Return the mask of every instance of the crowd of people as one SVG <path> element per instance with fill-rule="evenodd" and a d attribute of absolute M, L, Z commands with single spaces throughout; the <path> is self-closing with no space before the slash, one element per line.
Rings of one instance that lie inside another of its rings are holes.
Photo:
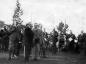
<path fill-rule="evenodd" d="M 25 25 L 27 26 L 22 26 L 22 28 L 19 26 L 4 26 L 4 29 L 1 29 L 0 32 L 0 51 L 3 52 L 7 51 L 9 54 L 9 60 L 10 60 L 15 57 L 18 57 L 20 54 L 21 49 L 23 49 L 24 53 L 24 57 L 25 61 L 28 61 L 31 54 L 32 54 L 32 49 L 34 54 L 33 56 L 34 60 L 37 60 L 41 58 L 39 57 L 46 57 L 46 52 L 53 53 L 51 54 L 56 54 L 61 51 L 74 53 L 78 53 L 82 52 L 83 49 L 85 56 L 86 54 L 86 32 L 85 34 L 82 30 L 81 34 L 79 34 L 76 38 L 75 34 L 73 34 L 71 30 L 70 34 L 66 33 L 65 34 L 61 33 L 57 32 L 59 31 L 54 30 L 52 34 L 48 34 L 48 33 L 42 30 L 42 25 L 37 23 L 36 22 L 33 26 L 32 23 L 28 23 L 28 24 Z"/>

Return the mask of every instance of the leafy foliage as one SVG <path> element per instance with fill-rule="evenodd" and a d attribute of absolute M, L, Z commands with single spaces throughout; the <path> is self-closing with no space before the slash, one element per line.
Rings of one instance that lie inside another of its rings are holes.
<path fill-rule="evenodd" d="M 1 28 L 5 25 L 4 21 L 0 21 L 0 28 Z"/>
<path fill-rule="evenodd" d="M 23 22 L 21 18 L 21 17 L 23 14 L 23 10 L 21 9 L 19 1 L 17 0 L 16 7 L 15 12 L 14 10 L 13 21 L 13 25 L 17 26 L 18 25 L 22 23 Z"/>
<path fill-rule="evenodd" d="M 65 34 L 69 26 L 68 25 L 63 23 L 64 22 L 60 22 L 57 28 L 59 32 Z"/>

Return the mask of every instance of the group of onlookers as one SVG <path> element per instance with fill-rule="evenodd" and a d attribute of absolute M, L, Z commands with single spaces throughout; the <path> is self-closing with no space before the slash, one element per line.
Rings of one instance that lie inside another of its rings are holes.
<path fill-rule="evenodd" d="M 23 50 L 25 61 L 28 61 L 31 54 L 33 54 L 32 56 L 34 60 L 40 59 L 40 57 L 46 57 L 46 52 L 53 52 L 51 53 L 56 54 L 58 52 L 62 51 L 75 53 L 79 53 L 83 50 L 86 55 L 86 33 L 83 33 L 83 32 L 79 35 L 76 37 L 71 31 L 70 34 L 64 33 L 66 34 L 58 33 L 58 32 L 54 30 L 53 34 L 49 34 L 46 32 L 42 30 L 42 26 L 39 24 L 35 23 L 33 27 L 32 23 L 28 23 L 28 24 L 25 25 L 27 26 L 22 26 L 22 28 L 21 28 L 18 26 L 13 26 L 6 28 L 8 27 L 4 27 L 4 29 L 2 30 L 0 30 L 0 50 L 1 52 L 8 51 L 9 53 L 9 60 L 15 57 L 18 57 L 20 54 L 21 49 L 23 49 Z"/>
<path fill-rule="evenodd" d="M 52 45 L 55 49 L 53 49 L 53 52 L 55 52 L 56 53 L 57 51 L 64 51 L 64 52 L 79 53 L 83 51 L 86 56 L 86 33 L 84 33 L 82 30 L 81 34 L 79 34 L 78 36 L 75 36 L 75 34 L 73 34 L 71 30 L 69 34 L 68 33 L 65 33 L 65 34 L 60 34 L 57 31 L 54 31 L 54 32 L 56 35 L 53 34 L 53 45 Z M 56 52 L 55 49 L 58 49 Z M 58 43 L 58 44 L 57 43 Z M 56 44 L 57 44 L 57 45 Z"/>

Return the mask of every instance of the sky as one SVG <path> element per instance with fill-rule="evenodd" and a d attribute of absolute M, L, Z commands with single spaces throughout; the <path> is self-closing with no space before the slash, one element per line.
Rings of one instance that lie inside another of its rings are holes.
<path fill-rule="evenodd" d="M 86 25 L 86 0 L 19 0 L 21 4 L 21 8 L 23 9 L 24 14 L 22 16 L 23 24 L 25 24 L 32 20 L 33 24 L 35 22 L 41 23 L 46 29 L 46 31 L 50 32 L 57 24 L 58 26 L 58 23 L 62 21 L 67 23 L 69 25 L 69 29 L 71 29 L 72 30 L 75 35 L 76 33 L 76 35 L 80 33 L 81 30 L 84 30 L 84 32 L 86 32 L 86 28 L 85 30 Z M 16 5 L 16 0 L 0 0 L 0 20 L 4 21 L 6 24 L 12 24 L 12 18 L 13 20 L 12 16 L 13 16 Z"/>

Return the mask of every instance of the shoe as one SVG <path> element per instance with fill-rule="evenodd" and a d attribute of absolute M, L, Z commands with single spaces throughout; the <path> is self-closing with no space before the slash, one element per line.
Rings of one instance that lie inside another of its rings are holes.
<path fill-rule="evenodd" d="M 14 55 L 15 58 L 18 56 Z"/>
<path fill-rule="evenodd" d="M 37 57 L 37 59 L 40 59 L 40 57 Z"/>
<path fill-rule="evenodd" d="M 12 56 L 11 59 L 14 59 L 16 57 Z"/>
<path fill-rule="evenodd" d="M 18 56 L 15 56 L 16 59 L 18 59 Z"/>
<path fill-rule="evenodd" d="M 43 58 L 47 58 L 47 56 L 43 56 Z"/>
<path fill-rule="evenodd" d="M 25 60 L 25 62 L 29 62 L 29 60 Z"/>
<path fill-rule="evenodd" d="M 11 58 L 8 58 L 8 60 L 11 60 Z"/>
<path fill-rule="evenodd" d="M 32 60 L 36 61 L 39 59 L 35 58 Z"/>
<path fill-rule="evenodd" d="M 25 57 L 25 62 L 28 62 L 29 60 L 30 59 L 26 59 Z"/>

